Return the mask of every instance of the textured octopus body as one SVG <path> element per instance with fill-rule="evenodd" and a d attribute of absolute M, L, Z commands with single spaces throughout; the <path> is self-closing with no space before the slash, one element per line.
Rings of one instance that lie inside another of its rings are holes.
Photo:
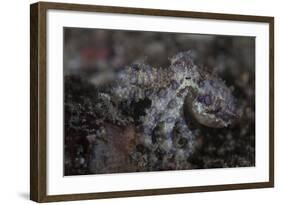
<path fill-rule="evenodd" d="M 230 90 L 221 79 L 194 64 L 191 55 L 191 51 L 179 53 L 170 59 L 171 63 L 168 68 L 155 68 L 145 64 L 134 64 L 125 68 L 118 73 L 114 84 L 110 89 L 110 93 L 104 94 L 103 98 L 107 101 L 108 110 L 106 118 L 111 119 L 114 123 L 125 124 L 128 122 L 123 119 L 133 119 L 136 128 L 139 141 L 146 149 L 139 154 L 136 147 L 136 151 L 131 153 L 131 159 L 138 164 L 137 167 L 144 166 L 143 170 L 154 170 L 156 165 L 158 169 L 187 169 L 189 165 L 187 161 L 188 157 L 192 154 L 196 146 L 195 144 L 198 130 L 191 130 L 186 123 L 192 116 L 199 124 L 210 127 L 217 128 L 226 127 L 232 123 L 239 115 L 236 109 L 235 100 Z M 116 106 L 111 105 L 112 100 Z M 117 110 L 121 107 L 123 111 Z M 188 116 L 185 115 L 187 110 Z"/>

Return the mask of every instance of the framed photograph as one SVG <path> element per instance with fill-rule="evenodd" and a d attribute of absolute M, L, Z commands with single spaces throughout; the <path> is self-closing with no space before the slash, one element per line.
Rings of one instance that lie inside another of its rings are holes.
<path fill-rule="evenodd" d="M 31 93 L 30 115 L 31 121 L 30 157 L 31 161 L 30 174 L 30 199 L 39 202 L 44 202 L 138 196 L 274 187 L 274 21 L 273 17 L 132 8 L 39 2 L 31 5 L 30 31 Z"/>

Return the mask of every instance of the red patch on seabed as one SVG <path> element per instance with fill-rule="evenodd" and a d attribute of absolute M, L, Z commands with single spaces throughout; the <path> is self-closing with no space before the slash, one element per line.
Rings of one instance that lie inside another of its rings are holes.
<path fill-rule="evenodd" d="M 109 51 L 108 49 L 104 47 L 97 49 L 90 47 L 86 47 L 82 49 L 81 48 L 80 54 L 81 58 L 85 61 L 88 62 L 86 61 L 99 60 L 105 60 L 107 59 L 109 55 Z"/>
<path fill-rule="evenodd" d="M 121 128 L 115 125 L 109 124 L 105 124 L 105 127 L 109 144 L 113 147 L 111 148 L 117 149 L 116 151 L 120 152 L 120 154 L 123 154 L 128 155 L 129 153 L 133 148 L 132 146 L 136 144 L 136 135 L 134 127 L 130 126 L 125 128 Z"/>
<path fill-rule="evenodd" d="M 133 126 L 129 126 L 125 128 L 122 128 L 115 125 L 109 124 L 105 124 L 104 126 L 106 131 L 107 139 L 107 149 L 109 158 L 107 162 L 106 163 L 107 171 L 108 173 L 119 172 L 125 172 L 135 170 L 135 169 L 131 163 L 129 163 L 130 158 L 130 154 L 134 151 L 135 147 L 138 142 L 136 134 L 135 129 Z"/>

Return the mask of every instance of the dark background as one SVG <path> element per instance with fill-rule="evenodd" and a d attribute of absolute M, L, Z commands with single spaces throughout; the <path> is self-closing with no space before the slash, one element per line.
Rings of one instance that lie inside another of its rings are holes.
<path fill-rule="evenodd" d="M 198 139 L 200 146 L 189 161 L 193 169 L 229 167 L 255 166 L 255 41 L 254 37 L 225 36 L 213 35 L 185 34 L 154 32 L 106 30 L 73 28 L 64 28 L 64 67 L 65 123 L 65 135 L 64 142 L 65 159 L 64 163 L 65 175 L 75 175 L 96 173 L 89 169 L 90 145 L 86 138 L 87 130 L 91 128 L 90 111 L 85 105 L 93 98 L 94 85 L 91 83 L 99 71 L 121 69 L 125 66 L 137 62 L 144 62 L 156 67 L 167 67 L 169 63 L 169 58 L 181 51 L 191 50 L 196 64 L 208 68 L 225 80 L 226 84 L 233 88 L 233 93 L 238 100 L 240 106 L 243 111 L 243 115 L 238 123 L 229 128 L 217 129 L 200 127 L 203 136 Z M 69 112 L 70 108 L 75 110 L 75 114 L 70 116 Z M 123 170 L 121 167 L 120 172 L 135 170 Z"/>

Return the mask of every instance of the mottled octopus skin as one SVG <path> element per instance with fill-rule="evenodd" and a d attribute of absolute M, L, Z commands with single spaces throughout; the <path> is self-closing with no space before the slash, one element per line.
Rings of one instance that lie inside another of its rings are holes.
<path fill-rule="evenodd" d="M 145 100 L 148 104 L 140 118 L 137 127 L 140 142 L 150 151 L 141 155 L 133 153 L 132 158 L 139 162 L 144 159 L 149 166 L 158 163 L 164 170 L 169 164 L 169 160 L 173 158 L 177 163 L 172 165 L 174 169 L 181 169 L 181 163 L 187 159 L 191 155 L 194 150 L 194 145 L 196 136 L 195 132 L 190 130 L 186 122 L 186 118 L 184 112 L 186 111 L 201 125 L 214 128 L 220 128 L 229 126 L 239 115 L 236 110 L 235 100 L 230 89 L 225 84 L 221 79 L 194 64 L 190 51 L 185 52 L 180 52 L 170 59 L 171 65 L 167 68 L 155 68 L 143 63 L 130 65 L 119 72 L 115 83 L 107 96 L 118 105 L 122 102 L 126 104 L 129 110 L 132 102 L 136 103 Z M 163 157 L 158 156 L 158 152 L 162 153 Z M 119 116 L 114 113 L 114 117 Z"/>
<path fill-rule="evenodd" d="M 127 68 L 119 74 L 118 82 L 118 87 L 113 89 L 115 94 L 121 99 L 131 99 L 138 100 L 146 97 L 152 100 L 151 109 L 147 110 L 148 119 L 152 119 L 153 122 L 161 114 L 161 119 L 156 121 L 166 121 L 172 118 L 177 119 L 177 116 L 182 116 L 182 107 L 185 99 L 188 94 L 192 95 L 190 99 L 191 105 L 197 120 L 202 124 L 211 127 L 225 127 L 230 124 L 233 119 L 236 116 L 234 99 L 229 88 L 224 83 L 222 80 L 195 65 L 194 64 L 189 52 L 182 52 L 171 58 L 171 64 L 169 68 L 154 68 L 148 65 L 142 64 L 136 64 Z M 155 126 L 154 122 L 149 128 Z"/>

